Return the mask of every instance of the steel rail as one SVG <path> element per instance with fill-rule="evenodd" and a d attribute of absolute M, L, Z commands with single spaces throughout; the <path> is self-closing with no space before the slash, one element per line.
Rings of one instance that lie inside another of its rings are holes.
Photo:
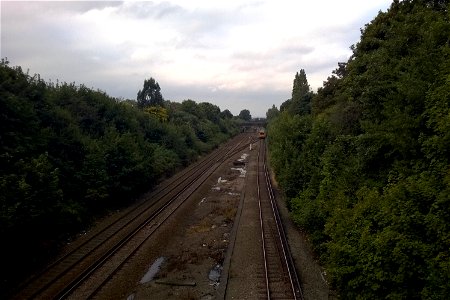
<path fill-rule="evenodd" d="M 208 162 L 207 158 L 195 163 L 184 169 L 173 177 L 165 184 L 161 186 L 150 195 L 148 196 L 151 200 L 143 201 L 134 206 L 119 217 L 106 225 L 101 229 L 65 254 L 48 265 L 41 271 L 30 278 L 18 288 L 23 289 L 40 279 L 47 273 L 51 272 L 56 267 L 60 265 L 65 261 L 70 259 L 74 255 L 78 253 L 82 248 L 95 239 L 97 239 L 96 244 L 86 253 L 73 262 L 68 264 L 66 263 L 64 269 L 57 272 L 58 274 L 49 279 L 44 285 L 34 291 L 31 296 L 27 297 L 30 299 L 34 298 L 56 281 L 58 277 L 65 275 L 71 268 L 82 260 L 91 253 L 101 246 L 104 241 L 113 236 L 136 219 L 138 217 L 144 213 L 141 211 L 147 211 L 157 204 L 160 200 L 171 192 L 172 192 L 171 186 L 178 186 L 196 177 L 196 175 Z M 110 229 L 126 218 L 130 218 L 125 224 L 120 225 L 117 229 Z M 210 154 L 215 158 L 219 157 L 218 153 L 214 152 Z M 103 234 L 109 230 L 106 237 L 98 238 Z M 139 214 L 134 217 L 129 217 L 134 213 L 139 212 Z M 185 176 L 191 172 L 197 172 L 190 176 Z"/>
<path fill-rule="evenodd" d="M 141 224 L 130 233 L 118 242 L 104 254 L 101 258 L 97 260 L 92 264 L 81 274 L 77 277 L 64 288 L 56 297 L 58 299 L 63 299 L 69 295 L 85 281 L 92 274 L 100 267 L 113 255 L 128 242 L 139 232 L 149 224 L 157 217 L 179 197 L 183 193 L 190 187 L 186 185 L 186 187 L 156 211 L 143 223 Z M 160 223 L 157 227 L 161 226 L 161 221 Z M 173 214 L 173 212 L 169 214 L 169 216 Z M 152 235 L 150 234 L 147 238 L 148 238 Z M 140 245 L 144 244 L 142 242 Z M 166 219 L 162 220 L 165 221 Z"/>
<path fill-rule="evenodd" d="M 266 291 L 267 299 L 270 299 L 270 292 L 269 279 L 268 270 L 267 257 L 265 241 L 265 234 L 263 220 L 263 214 L 261 202 L 261 193 L 260 189 L 259 172 L 260 159 L 261 145 L 261 141 L 260 143 L 260 147 L 258 152 L 257 161 L 257 174 L 256 178 L 257 184 L 257 194 L 258 198 L 259 216 L 261 232 L 261 238 L 264 267 L 265 279 Z"/>
<path fill-rule="evenodd" d="M 266 180 L 267 188 L 274 218 L 283 255 L 283 258 L 288 270 L 289 279 L 292 291 L 295 299 L 304 299 L 303 294 L 298 276 L 292 256 L 289 247 L 285 232 L 277 205 L 275 201 L 275 197 L 272 186 L 270 175 L 267 168 L 266 161 L 265 159 L 264 164 L 264 172 Z"/>
<path fill-rule="evenodd" d="M 45 291 L 60 277 L 66 274 L 73 266 L 78 264 L 100 246 L 104 242 L 128 226 L 135 220 L 154 207 L 162 199 L 170 193 L 173 189 L 168 190 L 166 189 L 176 184 L 176 188 L 180 186 L 179 180 L 181 177 L 182 183 L 186 183 L 182 193 L 199 175 L 199 173 L 206 171 L 209 165 L 213 161 L 217 162 L 223 160 L 232 155 L 234 151 L 239 151 L 236 149 L 245 139 L 246 135 L 243 135 L 240 142 L 231 148 L 232 142 L 227 143 L 223 150 L 229 149 L 223 156 L 223 151 L 215 151 L 207 156 L 201 161 L 192 165 L 181 172 L 181 175 L 177 175 L 165 185 L 159 187 L 161 188 L 153 193 L 152 197 L 160 196 L 152 202 L 144 201 L 133 208 L 94 234 L 67 254 L 61 257 L 56 261 L 48 266 L 41 272 L 27 281 L 23 286 L 27 286 L 32 284 L 42 278 L 46 273 L 50 273 L 52 269 L 59 265 L 64 265 L 65 260 L 68 260 L 77 253 L 90 242 L 97 238 L 113 226 L 117 224 L 124 219 L 131 216 L 130 220 L 127 221 L 117 229 L 109 232 L 106 237 L 99 240 L 96 245 L 86 250 L 89 251 L 77 259 L 73 262 L 65 264 L 65 268 L 56 272 L 57 274 L 51 278 L 43 285 L 34 290 L 31 296 L 25 298 L 34 298 Z M 139 210 L 144 211 L 134 216 L 131 215 Z M 188 174 L 193 173 L 193 175 Z"/>
<path fill-rule="evenodd" d="M 266 260 L 270 258 L 267 253 L 267 245 L 275 246 L 278 250 L 277 259 L 278 263 L 275 263 L 284 271 L 284 278 L 288 279 L 285 283 L 287 288 L 283 292 L 285 297 L 291 297 L 296 300 L 300 299 L 303 300 L 303 296 L 291 254 L 290 255 L 289 247 L 277 206 L 269 174 L 266 163 L 266 146 L 264 141 L 261 141 L 258 154 L 257 173 L 257 178 L 258 200 L 260 218 L 262 245 L 264 264 L 266 295 L 267 299 L 277 298 L 271 294 L 275 291 L 270 290 L 273 286 L 270 281 L 274 279 L 274 269 L 269 270 L 270 266 L 277 268 Z M 260 176 L 264 176 L 268 198 L 267 203 L 261 195 L 261 181 Z M 265 230 L 272 231 L 271 238 L 267 236 Z M 266 203 L 264 205 L 266 212 L 264 216 L 262 200 Z M 266 222 L 262 218 L 269 218 Z M 266 229 L 264 226 L 270 226 Z"/>
<path fill-rule="evenodd" d="M 228 150 L 224 156 L 217 160 L 199 176 L 207 175 L 200 181 L 196 180 L 197 187 L 192 190 L 185 198 L 180 201 L 170 213 L 159 222 L 157 226 L 152 228 L 152 230 L 143 240 L 139 242 L 135 249 L 124 258 L 119 265 L 112 270 L 106 277 L 85 299 L 90 299 L 97 295 L 108 282 L 123 266 L 130 258 L 136 254 L 139 249 L 143 246 L 145 242 L 149 240 L 154 232 L 168 220 L 170 216 L 174 214 L 177 210 L 210 176 L 227 158 L 242 150 L 242 147 L 237 147 L 244 141 L 242 140 L 229 150 Z M 63 299 L 69 295 L 110 258 L 116 253 L 140 231 L 153 221 L 162 212 L 174 202 L 186 191 L 192 186 L 187 186 L 168 202 L 145 223 L 120 242 L 91 267 L 83 275 L 78 278 L 56 298 Z"/>

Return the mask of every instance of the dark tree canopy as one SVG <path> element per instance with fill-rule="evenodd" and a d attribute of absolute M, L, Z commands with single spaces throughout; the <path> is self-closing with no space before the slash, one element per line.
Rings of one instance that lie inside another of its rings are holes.
<path fill-rule="evenodd" d="M 300 71 L 296 73 L 293 83 L 292 95 L 291 99 L 287 100 L 281 105 L 280 110 L 282 111 L 286 110 L 288 112 L 293 115 L 303 115 L 311 113 L 311 101 L 313 94 L 310 90 L 310 87 L 307 80 L 305 70 L 301 69 Z"/>
<path fill-rule="evenodd" d="M 233 118 L 233 114 L 227 109 L 225 109 L 225 110 L 221 112 L 221 114 L 222 118 L 229 119 Z"/>
<path fill-rule="evenodd" d="M 302 98 L 310 92 L 310 87 L 307 80 L 305 71 L 306 70 L 302 69 L 300 71 L 296 73 L 293 83 L 292 96 L 291 100 L 295 101 L 301 101 Z"/>
<path fill-rule="evenodd" d="M 245 110 L 241 110 L 241 112 L 239 114 L 239 118 L 246 121 L 250 121 L 252 118 L 249 110 L 247 109 L 243 109 Z"/>
<path fill-rule="evenodd" d="M 269 120 L 270 122 L 270 120 L 275 118 L 279 115 L 280 111 L 278 109 L 274 104 L 272 107 L 273 108 L 268 109 L 267 113 L 266 111 L 266 116 L 267 120 Z"/>
<path fill-rule="evenodd" d="M 232 118 L 223 118 L 218 106 L 208 103 L 197 103 L 191 100 L 181 103 L 165 102 L 162 108 L 162 96 L 158 85 L 154 79 L 145 80 L 144 90 L 139 92 L 140 108 L 135 107 L 136 101 L 126 100 L 122 101 L 81 85 L 62 83 L 56 85 L 42 81 L 38 75 L 32 77 L 22 71 L 21 67 L 10 67 L 6 59 L 2 59 L 0 66 L 0 237 L 2 243 L 0 250 L 0 297 L 17 282 L 57 252 L 57 246 L 65 244 L 69 238 L 90 225 L 94 218 L 111 210 L 128 205 L 143 192 L 151 189 L 154 184 L 213 149 L 239 131 L 238 122 Z"/>
<path fill-rule="evenodd" d="M 141 108 L 153 106 L 162 106 L 164 105 L 164 101 L 159 84 L 156 82 L 154 78 L 151 78 L 149 79 L 144 80 L 144 85 L 142 90 L 139 90 L 138 94 L 137 92 L 137 103 L 139 108 Z"/>
<path fill-rule="evenodd" d="M 292 99 L 283 103 L 280 114 L 268 123 L 270 160 L 280 186 L 283 190 L 293 219 L 302 229 L 307 231 L 327 271 L 331 284 L 338 290 L 341 299 L 449 299 L 450 291 L 450 54 L 450 20 L 448 0 L 395 0 L 387 12 L 382 12 L 361 31 L 361 40 L 352 48 L 353 54 L 347 63 L 341 63 L 316 94 L 310 93 L 302 71 L 295 76 Z M 311 96 L 312 113 L 308 113 L 305 100 Z"/>

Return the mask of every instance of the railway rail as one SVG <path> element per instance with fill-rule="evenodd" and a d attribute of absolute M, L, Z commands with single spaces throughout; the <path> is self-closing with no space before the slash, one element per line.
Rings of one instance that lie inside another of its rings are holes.
<path fill-rule="evenodd" d="M 227 159 L 247 147 L 249 142 L 256 142 L 247 134 L 242 134 L 228 143 L 178 174 L 171 179 L 157 187 L 155 191 L 146 196 L 145 200 L 126 210 L 120 215 L 111 219 L 107 225 L 92 232 L 73 244 L 72 248 L 38 274 L 32 277 L 22 285 L 20 291 L 16 293 L 13 299 L 63 299 L 69 297 L 77 290 L 85 290 L 80 296 L 87 299 L 95 297 L 120 268 L 124 266 L 129 258 L 136 254 L 138 250 L 147 240 L 183 203 L 210 175 L 217 168 Z M 91 288 L 85 289 L 78 289 L 88 281 Z"/>
<path fill-rule="evenodd" d="M 264 283 L 260 286 L 261 290 L 260 297 L 267 299 L 303 299 L 303 295 L 294 264 L 289 248 L 287 240 L 278 210 L 274 195 L 270 177 L 266 163 L 266 146 L 264 140 L 260 140 L 260 144 L 257 161 L 257 190 L 259 213 L 259 217 L 261 232 L 261 245 L 263 261 L 262 262 L 264 275 L 262 276 Z"/>

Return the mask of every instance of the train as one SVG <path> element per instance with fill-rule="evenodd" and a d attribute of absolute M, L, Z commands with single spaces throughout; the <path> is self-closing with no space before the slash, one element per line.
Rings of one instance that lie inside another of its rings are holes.
<path fill-rule="evenodd" d="M 259 139 L 265 139 L 266 137 L 266 132 L 262 129 L 260 130 L 259 131 L 259 135 L 258 133 Z"/>

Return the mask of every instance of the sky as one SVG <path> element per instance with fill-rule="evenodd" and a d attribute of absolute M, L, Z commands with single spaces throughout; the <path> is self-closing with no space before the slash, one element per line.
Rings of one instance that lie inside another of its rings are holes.
<path fill-rule="evenodd" d="M 1 1 L 1 58 L 7 57 L 11 66 L 19 66 L 33 74 L 38 74 L 46 81 L 72 82 L 103 91 L 113 97 L 135 100 L 138 91 L 142 89 L 144 80 L 152 77 L 159 83 L 163 97 L 167 100 L 180 102 L 187 99 L 215 104 L 222 110 L 228 109 L 236 116 L 242 109 L 248 109 L 253 117 L 264 117 L 268 109 L 274 105 L 278 107 L 291 96 L 293 80 L 299 70 L 304 69 L 311 87 L 315 92 L 337 67 L 337 62 L 346 62 L 351 55 L 350 47 L 359 41 L 362 28 L 381 11 L 387 11 L 392 0 L 197 0 L 135 1 Z"/>

